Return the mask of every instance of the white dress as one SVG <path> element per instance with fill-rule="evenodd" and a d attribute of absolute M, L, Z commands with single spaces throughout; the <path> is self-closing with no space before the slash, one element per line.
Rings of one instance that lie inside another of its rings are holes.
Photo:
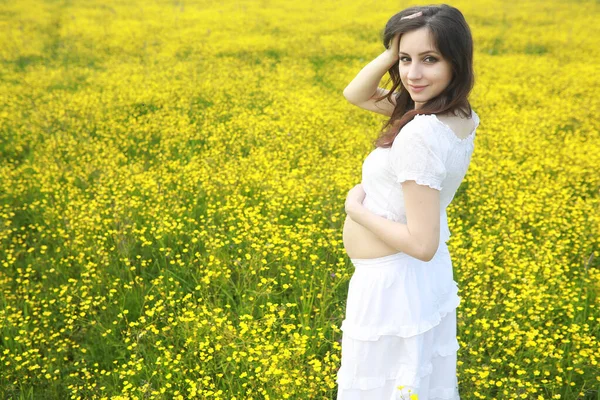
<path fill-rule="evenodd" d="M 351 259 L 355 269 L 350 279 L 345 318 L 342 323 L 342 345 L 341 365 L 337 375 L 337 400 L 380 400 L 411 399 L 410 395 L 417 394 L 419 400 L 443 399 L 460 400 L 456 372 L 457 353 L 459 346 L 456 335 L 456 310 L 460 303 L 457 284 L 453 278 L 452 261 L 446 242 L 450 236 L 445 209 L 451 202 L 467 171 L 474 148 L 475 131 L 479 124 L 479 118 L 473 110 L 475 129 L 467 138 L 461 139 L 434 115 L 418 115 L 403 127 L 390 148 L 377 148 L 364 160 L 362 182 L 366 195 L 363 205 L 374 213 L 395 221 L 406 223 L 403 194 L 400 183 L 409 180 L 440 190 L 440 245 L 433 259 L 427 263 L 403 253 L 372 259 Z"/>

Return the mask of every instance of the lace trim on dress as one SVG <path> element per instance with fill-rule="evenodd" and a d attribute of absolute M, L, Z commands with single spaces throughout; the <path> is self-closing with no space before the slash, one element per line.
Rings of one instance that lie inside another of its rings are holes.
<path fill-rule="evenodd" d="M 463 138 L 458 137 L 454 131 L 445 123 L 438 118 L 436 114 L 418 114 L 414 117 L 429 117 L 436 121 L 440 124 L 445 127 L 447 131 L 455 142 L 462 144 L 463 143 L 471 143 L 475 136 L 478 125 L 479 127 L 480 119 L 473 109 L 471 114 L 472 118 L 475 122 L 475 126 L 471 133 L 467 137 Z"/>
<path fill-rule="evenodd" d="M 417 184 L 429 186 L 431 188 L 436 189 L 441 191 L 442 187 L 441 183 L 436 177 L 431 175 L 426 177 L 421 174 L 418 176 L 414 176 L 409 173 L 403 171 L 397 175 L 396 180 L 397 183 L 401 183 L 407 180 L 414 180 Z"/>

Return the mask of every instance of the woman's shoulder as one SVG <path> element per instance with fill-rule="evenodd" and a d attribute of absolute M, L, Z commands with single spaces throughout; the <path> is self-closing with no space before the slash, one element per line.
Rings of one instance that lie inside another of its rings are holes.
<path fill-rule="evenodd" d="M 445 153 L 451 146 L 451 142 L 447 137 L 447 133 L 443 132 L 444 127 L 439 124 L 435 119 L 435 115 L 422 114 L 418 114 L 411 120 L 402 127 L 392 144 L 392 148 L 400 151 L 423 152 L 427 152 L 427 148 L 436 153 Z"/>
<path fill-rule="evenodd" d="M 445 127 L 439 121 L 435 114 L 417 114 L 407 123 L 403 126 L 399 134 L 404 136 L 407 140 L 414 139 L 418 139 L 429 142 L 433 140 L 436 141 L 444 137 L 443 131 Z"/>
<path fill-rule="evenodd" d="M 471 141 L 474 137 L 475 131 L 479 124 L 479 118 L 473 109 L 470 117 L 466 117 L 451 113 L 437 114 L 417 114 L 406 126 L 412 123 L 409 129 L 431 136 L 436 139 L 446 138 L 450 144 L 455 143 L 463 143 Z"/>

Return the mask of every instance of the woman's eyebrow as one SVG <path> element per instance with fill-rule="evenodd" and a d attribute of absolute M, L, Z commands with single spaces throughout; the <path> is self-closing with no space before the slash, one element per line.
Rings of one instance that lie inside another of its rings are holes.
<path fill-rule="evenodd" d="M 417 54 L 420 56 L 428 53 L 432 53 L 439 54 L 436 51 L 430 50 L 428 51 L 427 51 Z M 402 52 L 401 51 L 398 53 L 403 54 L 409 55 L 408 53 Z"/>

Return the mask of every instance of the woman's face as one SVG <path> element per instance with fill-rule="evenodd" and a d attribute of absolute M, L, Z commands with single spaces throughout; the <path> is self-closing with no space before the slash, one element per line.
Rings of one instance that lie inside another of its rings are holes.
<path fill-rule="evenodd" d="M 416 109 L 421 108 L 424 103 L 440 94 L 451 82 L 452 74 L 452 70 L 450 62 L 442 58 L 441 54 L 436 51 L 429 29 L 426 26 L 403 34 L 400 39 L 399 48 L 399 72 L 403 86 L 407 89 L 415 104 Z"/>

